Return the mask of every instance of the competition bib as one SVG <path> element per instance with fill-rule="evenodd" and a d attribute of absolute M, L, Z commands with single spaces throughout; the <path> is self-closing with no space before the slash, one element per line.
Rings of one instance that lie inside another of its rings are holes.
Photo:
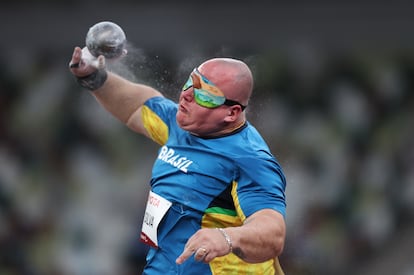
<path fill-rule="evenodd" d="M 158 248 L 157 231 L 160 222 L 165 215 L 172 204 L 171 202 L 151 191 L 150 190 L 149 194 L 143 222 L 141 234 L 141 241 L 153 247 Z"/>

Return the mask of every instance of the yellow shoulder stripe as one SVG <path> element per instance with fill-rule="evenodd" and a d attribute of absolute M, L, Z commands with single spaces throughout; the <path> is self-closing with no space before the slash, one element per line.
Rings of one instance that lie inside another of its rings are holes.
<path fill-rule="evenodd" d="M 154 112 L 148 107 L 144 105 L 142 108 L 141 112 L 143 124 L 145 128 L 149 134 L 151 139 L 160 145 L 164 145 L 167 141 L 168 137 L 168 127 L 162 119 Z"/>

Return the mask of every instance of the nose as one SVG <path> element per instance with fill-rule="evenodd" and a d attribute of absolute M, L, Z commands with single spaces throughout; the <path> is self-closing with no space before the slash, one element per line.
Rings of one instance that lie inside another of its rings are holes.
<path fill-rule="evenodd" d="M 186 90 L 182 91 L 181 95 L 179 96 L 187 102 L 192 102 L 194 98 L 194 92 L 192 87 Z"/>

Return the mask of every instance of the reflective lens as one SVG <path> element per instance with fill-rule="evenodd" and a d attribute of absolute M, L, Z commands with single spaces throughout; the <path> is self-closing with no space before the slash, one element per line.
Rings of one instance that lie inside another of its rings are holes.
<path fill-rule="evenodd" d="M 243 111 L 245 107 L 238 102 L 226 99 L 223 92 L 216 86 L 198 71 L 196 67 L 196 69 L 194 69 L 189 78 L 183 87 L 183 91 L 185 91 L 193 86 L 194 96 L 195 102 L 199 105 L 203 107 L 210 108 L 216 108 L 224 104 L 228 106 L 240 105 Z"/>
<path fill-rule="evenodd" d="M 193 84 L 192 77 L 190 76 L 186 83 L 184 85 L 182 89 L 182 91 L 185 91 L 193 86 Z"/>
<path fill-rule="evenodd" d="M 211 108 L 215 108 L 221 106 L 225 101 L 226 100 L 224 96 L 217 96 L 213 94 L 206 90 L 194 88 L 194 98 L 197 104 L 204 107 Z"/>

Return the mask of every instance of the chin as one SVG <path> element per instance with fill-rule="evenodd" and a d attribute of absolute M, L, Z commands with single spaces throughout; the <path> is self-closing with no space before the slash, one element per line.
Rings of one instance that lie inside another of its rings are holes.
<path fill-rule="evenodd" d="M 187 124 L 185 123 L 185 119 L 178 114 L 177 113 L 176 119 L 177 125 L 181 128 L 185 130 L 187 130 L 186 127 Z"/>

